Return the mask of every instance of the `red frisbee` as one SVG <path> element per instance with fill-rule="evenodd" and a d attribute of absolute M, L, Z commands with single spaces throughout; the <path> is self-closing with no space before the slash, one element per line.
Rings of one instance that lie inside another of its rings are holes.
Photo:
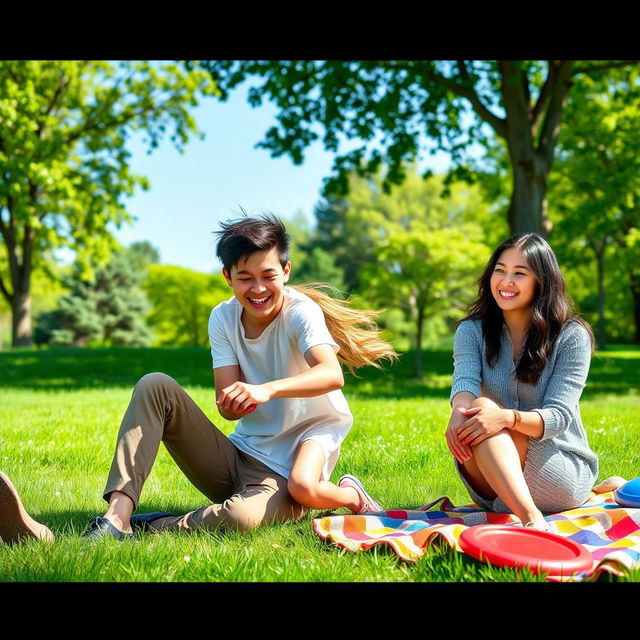
<path fill-rule="evenodd" d="M 554 576 L 565 576 L 591 570 L 593 562 L 592 553 L 579 543 L 548 532 L 502 525 L 478 525 L 467 528 L 459 538 L 460 547 L 466 553 L 477 559 L 499 567 L 526 567 L 536 574 L 546 572 Z"/>

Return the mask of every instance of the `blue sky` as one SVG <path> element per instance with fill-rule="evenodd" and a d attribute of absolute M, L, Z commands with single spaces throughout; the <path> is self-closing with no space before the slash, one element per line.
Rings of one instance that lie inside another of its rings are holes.
<path fill-rule="evenodd" d="M 254 148 L 268 128 L 275 123 L 276 108 L 268 102 L 254 109 L 246 103 L 246 91 L 244 85 L 231 94 L 227 103 L 210 98 L 193 111 L 200 129 L 205 133 L 205 140 L 192 139 L 180 154 L 167 139 L 149 156 L 143 143 L 136 140 L 129 146 L 132 152 L 131 165 L 134 172 L 146 176 L 151 183 L 148 191 L 139 190 L 127 203 L 127 208 L 136 218 L 135 222 L 118 230 L 115 237 L 124 245 L 140 240 L 148 240 L 159 249 L 162 263 L 178 265 L 205 272 L 218 271 L 221 267 L 215 256 L 215 237 L 212 233 L 220 221 L 235 217 L 241 207 L 251 214 L 270 211 L 284 218 L 290 218 L 300 210 L 313 222 L 313 207 L 321 197 L 322 179 L 330 174 L 334 154 L 324 151 L 320 142 L 306 150 L 304 163 L 298 167 L 287 157 L 271 158 L 267 150 Z M 436 171 L 442 170 L 447 162 L 443 153 L 429 160 L 429 164 Z"/>

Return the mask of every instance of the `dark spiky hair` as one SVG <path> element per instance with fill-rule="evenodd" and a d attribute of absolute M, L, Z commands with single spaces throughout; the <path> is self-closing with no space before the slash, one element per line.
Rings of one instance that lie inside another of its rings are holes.
<path fill-rule="evenodd" d="M 281 265 L 284 269 L 289 260 L 289 237 L 283 224 L 274 214 L 264 214 L 258 217 L 245 217 L 221 223 L 221 230 L 214 232 L 219 235 L 216 250 L 217 255 L 226 270 L 230 273 L 231 267 L 237 266 L 240 260 L 258 251 L 268 251 L 276 247 Z"/>

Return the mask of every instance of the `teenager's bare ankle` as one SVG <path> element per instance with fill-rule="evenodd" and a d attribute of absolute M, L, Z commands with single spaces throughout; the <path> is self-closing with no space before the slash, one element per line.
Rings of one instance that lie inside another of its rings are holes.
<path fill-rule="evenodd" d="M 103 517 L 107 519 L 120 531 L 127 532 L 131 532 L 131 527 L 130 520 L 127 518 L 126 520 L 122 519 L 117 515 L 107 511 Z"/>
<path fill-rule="evenodd" d="M 130 517 L 134 508 L 134 503 L 128 495 L 114 490 L 109 497 L 109 506 L 103 517 L 107 518 L 113 525 L 121 531 L 131 531 Z"/>
<path fill-rule="evenodd" d="M 362 498 L 358 492 L 354 488 L 350 487 L 344 487 L 344 491 L 348 491 L 353 495 L 349 503 L 345 505 L 349 509 L 354 512 L 359 512 L 362 506 Z"/>

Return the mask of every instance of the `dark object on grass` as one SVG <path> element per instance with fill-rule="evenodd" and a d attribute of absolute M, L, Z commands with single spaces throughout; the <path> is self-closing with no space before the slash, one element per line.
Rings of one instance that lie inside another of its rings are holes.
<path fill-rule="evenodd" d="M 120 541 L 130 540 L 134 538 L 134 534 L 118 530 L 107 518 L 100 517 L 96 517 L 89 522 L 86 531 L 81 538 L 84 540 L 91 540 L 112 537 Z"/>
<path fill-rule="evenodd" d="M 176 514 L 164 512 L 155 512 L 151 513 L 131 515 L 130 521 L 133 531 L 139 531 L 146 532 L 151 529 L 149 525 L 155 520 L 166 517 L 175 517 Z"/>

